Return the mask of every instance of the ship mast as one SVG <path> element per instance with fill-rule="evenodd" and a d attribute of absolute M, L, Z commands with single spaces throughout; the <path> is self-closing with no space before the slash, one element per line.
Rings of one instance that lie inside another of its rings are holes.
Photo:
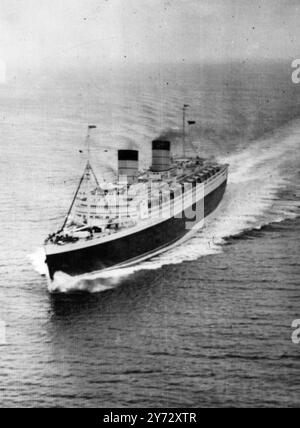
<path fill-rule="evenodd" d="M 87 168 L 86 166 L 87 174 L 86 172 L 87 178 L 87 182 L 88 186 L 87 193 L 87 206 L 88 210 L 87 221 L 87 226 L 90 227 L 91 219 L 90 220 L 91 212 L 91 185 L 90 187 L 91 179 L 91 172 L 92 170 L 90 162 L 90 139 L 91 141 L 90 134 L 90 130 L 98 128 L 94 125 L 89 125 L 88 127 L 87 140 L 86 138 L 87 148 Z"/>
<path fill-rule="evenodd" d="M 183 156 L 185 159 L 186 155 L 186 115 L 187 109 L 191 106 L 187 104 L 184 104 L 183 109 L 183 137 L 182 146 Z"/>
<path fill-rule="evenodd" d="M 97 126 L 93 125 L 89 125 L 88 127 L 87 138 L 86 136 L 87 153 L 87 162 L 89 166 L 90 164 L 90 131 L 97 128 Z"/>

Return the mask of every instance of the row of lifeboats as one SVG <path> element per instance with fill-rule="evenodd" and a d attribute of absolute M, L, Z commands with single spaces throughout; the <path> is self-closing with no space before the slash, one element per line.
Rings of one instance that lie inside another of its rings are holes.
<path fill-rule="evenodd" d="M 191 177 L 190 177 L 186 180 L 185 181 L 191 184 L 202 183 L 203 183 L 215 175 L 220 171 L 220 167 L 211 167 L 201 171 L 201 173 L 195 174 Z"/>

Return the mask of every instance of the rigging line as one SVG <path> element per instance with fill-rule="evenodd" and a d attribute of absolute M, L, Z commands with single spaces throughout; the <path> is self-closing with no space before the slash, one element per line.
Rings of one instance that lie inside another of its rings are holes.
<path fill-rule="evenodd" d="M 89 164 L 90 171 L 91 171 L 93 176 L 98 188 L 101 189 L 100 185 L 95 173 L 94 172 L 94 171 L 91 165 Z"/>
<path fill-rule="evenodd" d="M 195 147 L 193 142 L 192 141 L 188 141 L 189 145 L 197 156 L 199 155 L 199 148 L 195 149 L 197 148 Z"/>
<path fill-rule="evenodd" d="M 89 164 L 88 162 L 85 168 L 84 172 L 81 178 L 75 194 L 70 207 L 68 213 L 66 217 L 63 225 L 60 231 L 60 232 L 63 231 L 67 223 L 71 212 L 76 200 L 78 194 L 82 183 L 85 177 L 87 169 L 89 168 Z"/>

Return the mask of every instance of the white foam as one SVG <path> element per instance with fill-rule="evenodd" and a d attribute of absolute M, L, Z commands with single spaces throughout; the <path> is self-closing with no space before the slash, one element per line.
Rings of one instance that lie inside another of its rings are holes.
<path fill-rule="evenodd" d="M 48 289 L 50 293 L 60 293 L 81 292 L 98 293 L 115 287 L 119 284 L 118 278 L 104 278 L 101 274 L 101 272 L 93 274 L 73 277 L 66 274 L 62 272 L 57 272 L 54 277 L 53 281 L 48 280 Z"/>
<path fill-rule="evenodd" d="M 47 276 L 48 272 L 47 266 L 45 262 L 46 256 L 44 249 L 41 247 L 42 248 L 37 248 L 32 254 L 28 255 L 29 260 L 30 260 L 33 267 L 36 272 L 43 276 Z"/>

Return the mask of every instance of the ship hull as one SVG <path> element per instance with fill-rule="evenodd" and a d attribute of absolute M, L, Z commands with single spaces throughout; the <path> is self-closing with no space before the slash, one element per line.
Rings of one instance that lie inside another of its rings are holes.
<path fill-rule="evenodd" d="M 191 233 L 191 228 L 187 227 L 187 224 L 191 224 L 191 217 L 187 218 L 186 209 L 181 216 L 175 216 L 142 230 L 114 240 L 70 251 L 60 252 L 57 254 L 48 254 L 46 260 L 51 280 L 53 280 L 56 272 L 63 272 L 69 275 L 74 276 L 131 264 L 136 263 L 144 259 L 150 258 L 156 254 L 166 250 L 171 246 L 179 242 Z M 197 222 L 199 223 L 216 209 L 223 197 L 226 187 L 227 181 L 227 177 L 214 189 L 204 197 L 204 203 L 200 218 L 197 217 Z M 192 208 L 194 211 L 198 208 L 194 204 Z M 195 224 L 193 229 L 197 229 L 197 224 Z"/>

